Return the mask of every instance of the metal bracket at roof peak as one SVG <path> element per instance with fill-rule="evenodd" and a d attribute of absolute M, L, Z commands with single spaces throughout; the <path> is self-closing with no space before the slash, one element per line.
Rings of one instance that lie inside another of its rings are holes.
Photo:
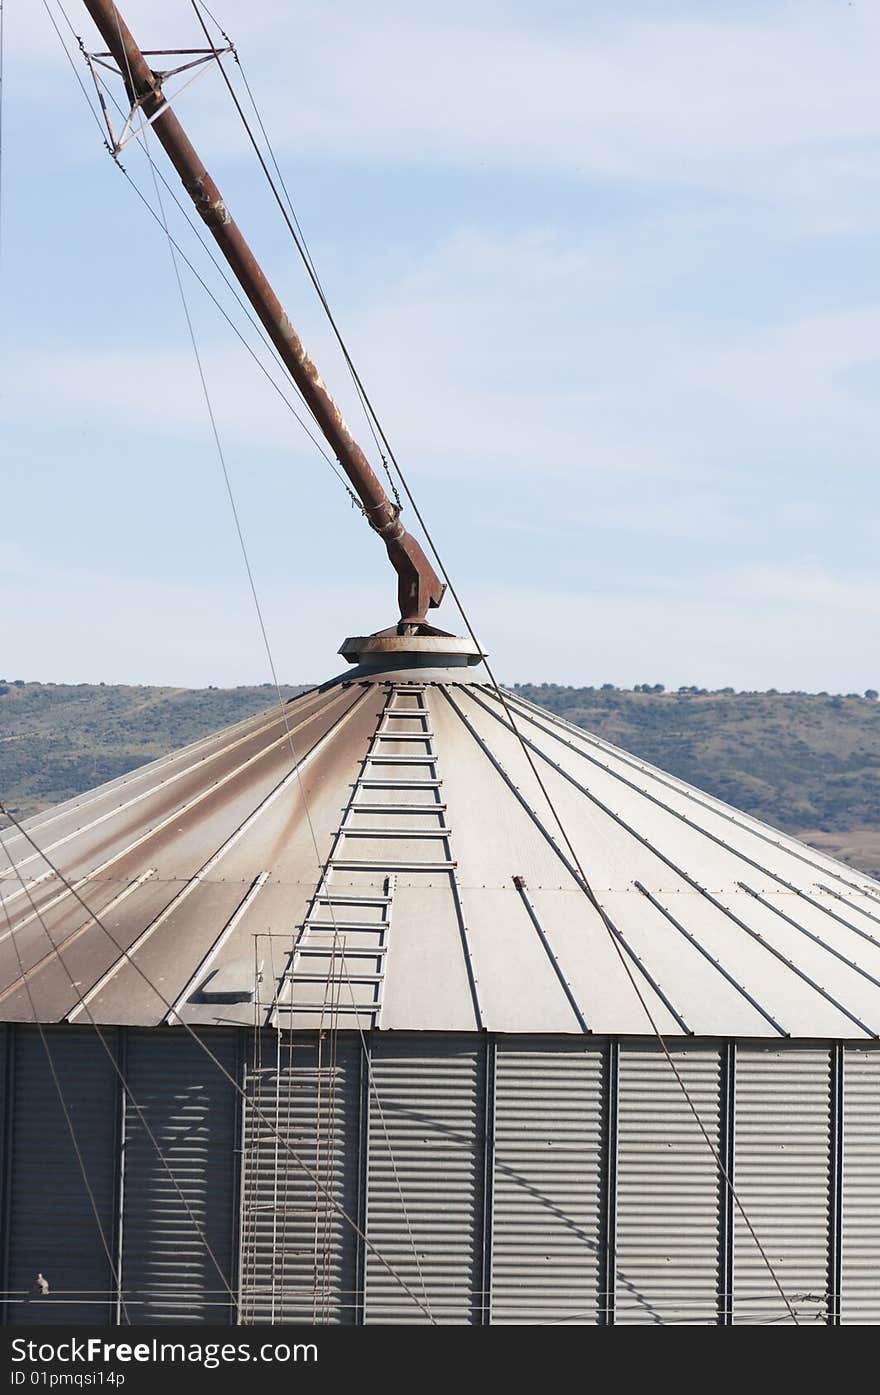
<path fill-rule="evenodd" d="M 119 139 L 115 136 L 105 100 L 101 79 L 96 69 L 96 65 L 124 80 L 125 76 L 117 64 L 107 52 L 90 54 L 83 48 L 83 53 L 93 79 L 107 130 L 112 155 L 116 158 L 131 139 L 140 135 L 171 107 L 172 103 L 204 72 L 209 63 L 235 51 L 230 44 L 220 49 L 153 50 L 150 54 L 198 55 L 190 61 L 166 70 L 152 70 L 156 84 L 150 93 L 137 98 L 131 106 Z M 159 108 L 136 128 L 132 125 L 136 113 L 140 111 L 146 98 L 161 92 L 162 101 Z M 168 98 L 161 91 L 162 85 L 170 78 L 192 69 L 198 70 Z"/>

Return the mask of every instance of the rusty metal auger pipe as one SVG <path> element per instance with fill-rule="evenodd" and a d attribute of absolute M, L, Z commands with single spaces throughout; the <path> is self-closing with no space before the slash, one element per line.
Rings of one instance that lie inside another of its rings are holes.
<path fill-rule="evenodd" d="M 368 522 L 383 540 L 398 577 L 398 599 L 402 625 L 425 624 L 428 609 L 439 605 L 445 589 L 418 542 L 402 527 L 397 506 L 391 502 L 361 448 L 357 444 L 251 250 L 171 107 L 166 106 L 159 77 L 152 71 L 112 0 L 83 0 L 122 75 L 130 102 L 139 105 L 147 119 L 154 117 L 153 128 L 200 215 L 210 231 L 303 396 L 363 506 Z"/>

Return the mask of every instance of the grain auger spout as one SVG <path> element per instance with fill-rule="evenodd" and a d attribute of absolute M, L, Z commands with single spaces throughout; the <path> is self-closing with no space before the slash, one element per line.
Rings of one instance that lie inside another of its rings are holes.
<path fill-rule="evenodd" d="M 389 558 L 398 576 L 398 602 L 400 613 L 399 629 L 403 634 L 427 625 L 427 610 L 440 606 L 446 587 L 437 576 L 418 541 L 405 530 L 395 508 L 395 517 L 392 523 L 378 529 L 386 544 Z"/>
<path fill-rule="evenodd" d="M 371 527 L 382 537 L 397 575 L 401 633 L 413 633 L 427 624 L 427 612 L 441 603 L 445 588 L 418 542 L 405 529 L 399 519 L 400 507 L 391 501 L 343 418 L 215 184 L 162 92 L 162 74 L 153 71 L 125 24 L 113 0 L 83 0 L 126 87 L 133 115 L 140 110 L 173 164 L 185 188 L 264 327 L 354 490 Z M 217 50 L 207 49 L 208 58 L 217 56 Z"/>

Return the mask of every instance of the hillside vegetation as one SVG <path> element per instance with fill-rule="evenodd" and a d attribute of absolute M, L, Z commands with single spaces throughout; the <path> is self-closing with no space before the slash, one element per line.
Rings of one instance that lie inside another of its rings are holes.
<path fill-rule="evenodd" d="M 201 690 L 143 686 L 37 684 L 0 682 L 0 796 L 18 816 L 26 816 L 118 776 L 212 732 L 270 707 L 276 699 L 272 685 L 226 689 L 212 688 Z M 302 686 L 281 689 L 286 697 L 302 691 Z"/>
<path fill-rule="evenodd" d="M 517 685 L 519 694 L 709 792 L 868 871 L 880 876 L 880 703 L 872 696 L 689 690 L 669 694 L 644 685 L 641 691 L 544 685 Z M 26 816 L 272 705 L 275 692 L 270 686 L 193 690 L 171 688 L 0 682 L 0 795 L 19 816 Z M 285 697 L 302 690 L 302 686 L 284 688 Z"/>

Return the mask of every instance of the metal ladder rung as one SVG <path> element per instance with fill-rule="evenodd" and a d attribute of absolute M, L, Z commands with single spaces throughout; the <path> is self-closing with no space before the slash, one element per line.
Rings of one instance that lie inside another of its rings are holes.
<path fill-rule="evenodd" d="M 436 802 L 432 803 L 368 804 L 350 804 L 348 813 L 381 814 L 387 813 L 396 814 L 413 814 L 445 812 L 448 808 L 446 803 Z"/>
<path fill-rule="evenodd" d="M 340 1066 L 331 1066 L 311 1067 L 297 1062 L 293 1067 L 295 1074 L 290 1080 L 291 1089 L 304 1091 L 309 1090 L 315 1085 L 340 1077 Z M 277 1064 L 273 1063 L 269 1065 L 262 1065 L 251 1070 L 250 1074 L 256 1077 L 266 1076 L 274 1078 L 278 1072 Z M 282 1067 L 282 1074 L 286 1074 L 290 1067 Z"/>
<path fill-rule="evenodd" d="M 356 1004 L 343 1004 L 322 1002 L 310 1003 L 278 1003 L 277 1015 L 298 1013 L 375 1015 L 381 1010 L 381 1003 L 375 1002 Z"/>
<path fill-rule="evenodd" d="M 315 902 L 322 904 L 337 904 L 343 906 L 374 906 L 379 907 L 391 905 L 392 897 L 388 896 L 360 896 L 352 894 L 341 894 L 328 893 L 316 895 Z"/>
<path fill-rule="evenodd" d="M 377 828 L 361 828 L 344 825 L 337 831 L 347 837 L 358 838 L 375 838 L 379 839 L 394 838 L 424 839 L 448 837 L 453 830 L 447 826 L 435 829 L 420 829 L 416 830 Z"/>
<path fill-rule="evenodd" d="M 309 920 L 304 923 L 304 931 L 373 931 L 388 930 L 390 921 L 375 922 L 363 921 L 352 921 L 346 922 L 329 920 Z"/>
<path fill-rule="evenodd" d="M 360 974 L 347 974 L 343 977 L 335 975 L 324 975 L 316 973 L 304 973 L 296 969 L 285 971 L 284 978 L 293 984 L 300 983 L 325 983 L 329 986 L 342 987 L 349 983 L 353 984 L 374 985 L 384 981 L 384 973 Z"/>
<path fill-rule="evenodd" d="M 457 861 L 445 860 L 438 862 L 393 861 L 389 860 L 357 859 L 352 858 L 334 863 L 338 870 L 362 871 L 371 870 L 380 873 L 448 871 L 458 866 Z"/>
<path fill-rule="evenodd" d="M 365 957 L 381 956 L 386 953 L 388 948 L 387 937 L 380 940 L 371 937 L 363 938 L 367 932 L 353 930 L 350 935 L 357 938 L 347 939 L 343 950 L 338 941 L 320 940 L 317 932 L 311 944 L 302 943 L 296 950 L 297 955 L 314 953 L 329 961 L 334 956 L 339 963 L 350 956 Z"/>
<path fill-rule="evenodd" d="M 346 946 L 343 957 L 373 958 L 387 953 L 388 945 L 377 945 L 372 947 L 364 946 Z M 334 954 L 333 946 L 313 945 L 315 946 L 302 946 L 296 950 L 297 955 L 303 957 L 318 957 L 331 958 Z"/>
<path fill-rule="evenodd" d="M 345 950 L 366 944 L 373 944 L 374 940 L 350 937 L 375 936 L 378 942 L 383 942 L 390 928 L 390 920 L 379 924 L 365 924 L 359 927 L 347 929 L 344 933 L 345 939 Z M 337 940 L 341 938 L 338 931 L 329 923 L 320 923 L 312 928 L 306 933 L 313 935 L 336 936 Z M 333 948 L 329 940 L 322 940 L 321 948 L 328 949 Z M 307 943 L 305 934 L 296 948 L 301 950 Z"/>
<path fill-rule="evenodd" d="M 371 754 L 367 756 L 367 761 L 383 764 L 405 764 L 409 765 L 420 764 L 436 764 L 438 757 L 434 755 L 424 755 L 420 754 L 408 755 L 391 753 L 387 754 Z"/>
<path fill-rule="evenodd" d="M 391 779 L 369 778 L 358 782 L 361 789 L 411 790 L 438 789 L 442 787 L 442 780 L 431 778 L 423 780 L 404 780 L 396 781 Z"/>
<path fill-rule="evenodd" d="M 421 741 L 429 741 L 433 739 L 434 735 L 433 731 L 427 730 L 416 732 L 393 732 L 385 730 L 378 730 L 375 734 L 377 740 Z"/>

